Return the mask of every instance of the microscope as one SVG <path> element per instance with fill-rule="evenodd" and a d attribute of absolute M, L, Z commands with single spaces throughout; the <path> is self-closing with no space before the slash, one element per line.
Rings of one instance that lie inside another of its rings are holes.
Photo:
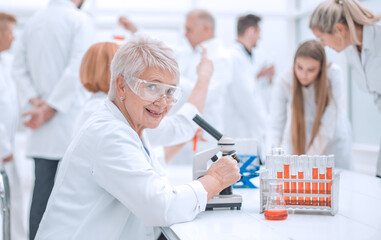
<path fill-rule="evenodd" d="M 217 146 L 214 148 L 199 152 L 195 154 L 193 164 L 193 179 L 195 180 L 205 175 L 207 171 L 207 164 L 210 159 L 214 162 L 218 160 L 217 154 L 221 152 L 223 157 L 224 156 L 230 155 L 239 162 L 236 152 L 234 139 L 227 136 L 224 136 L 207 122 L 202 118 L 197 114 L 192 120 L 207 132 L 218 141 Z M 232 186 L 229 186 L 221 191 L 219 194 L 215 196 L 207 202 L 206 210 L 212 210 L 215 208 L 227 208 L 240 210 L 242 203 L 242 195 L 236 195 L 232 193 Z"/>

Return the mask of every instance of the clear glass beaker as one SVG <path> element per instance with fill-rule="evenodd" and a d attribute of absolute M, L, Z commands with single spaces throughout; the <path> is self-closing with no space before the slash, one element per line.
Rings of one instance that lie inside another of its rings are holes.
<path fill-rule="evenodd" d="M 267 201 L 264 214 L 266 220 L 286 220 L 288 216 L 288 214 L 285 203 L 283 193 L 283 183 L 279 181 L 280 182 L 270 182 L 269 187 L 269 194 L 267 198 Z"/>

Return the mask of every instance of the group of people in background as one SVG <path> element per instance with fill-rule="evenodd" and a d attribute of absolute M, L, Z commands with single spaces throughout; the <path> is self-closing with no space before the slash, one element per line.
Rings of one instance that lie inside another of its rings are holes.
<path fill-rule="evenodd" d="M 199 212 L 204 210 L 206 201 L 219 191 L 237 181 L 239 176 L 233 159 L 225 157 L 201 179 L 176 188 L 167 183 L 162 169 L 166 162 L 191 164 L 195 150 L 200 151 L 216 146 L 216 140 L 199 129 L 191 118 L 200 113 L 213 127 L 234 138 L 257 138 L 261 161 L 272 147 L 283 147 L 288 154 L 335 155 L 337 168 L 353 169 L 351 128 L 345 112 L 342 69 L 327 60 L 324 47 L 328 46 L 339 52 L 344 51 L 353 72 L 353 77 L 361 89 L 371 93 L 381 113 L 381 17 L 362 7 L 357 0 L 325 0 L 312 13 L 309 27 L 319 40 L 311 40 L 301 43 L 295 53 L 292 67 L 275 79 L 274 65 L 259 65 L 253 51 L 260 37 L 260 17 L 252 14 L 238 17 L 236 43 L 228 49 L 215 34 L 215 19 L 209 11 L 197 9 L 186 14 L 185 35 L 191 47 L 188 51 L 172 51 L 162 43 L 140 33 L 136 25 L 124 16 L 119 19 L 120 24 L 134 35 L 123 46 L 110 42 L 94 43 L 94 28 L 88 16 L 79 10 L 84 0 L 51 0 L 48 6 L 35 14 L 26 22 L 12 64 L 4 51 L 10 48 L 13 37 L 12 31 L 17 20 L 11 15 L 0 12 L 0 159 L 10 173 L 14 154 L 14 138 L 20 118 L 29 130 L 26 153 L 35 162 L 35 180 L 29 220 L 29 239 L 44 239 L 118 239 L 125 236 L 134 239 L 156 239 L 163 237 L 152 227 L 192 220 Z M 117 230 L 107 232 L 100 226 L 115 221 L 119 223 Z M 381 155 L 377 167 L 377 176 L 381 177 Z"/>

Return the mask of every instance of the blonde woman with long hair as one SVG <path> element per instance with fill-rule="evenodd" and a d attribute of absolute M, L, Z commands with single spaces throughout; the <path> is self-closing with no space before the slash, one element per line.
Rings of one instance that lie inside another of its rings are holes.
<path fill-rule="evenodd" d="M 329 0 L 320 4 L 314 11 L 310 19 L 310 27 L 317 38 L 319 38 L 323 46 L 328 46 L 334 49 L 338 52 L 344 51 L 346 55 L 347 60 L 353 71 L 352 74 L 353 78 L 357 83 L 361 90 L 369 93 L 374 97 L 374 101 L 381 113 L 381 79 L 380 81 L 381 72 L 381 15 L 376 14 L 361 6 L 357 0 Z M 381 177 L 381 153 L 379 153 L 376 176 Z"/>
<path fill-rule="evenodd" d="M 326 57 L 324 49 L 319 42 L 312 40 L 300 45 L 296 52 L 294 59 L 293 68 L 277 81 L 274 87 L 273 97 L 271 105 L 270 118 L 270 126 L 268 134 L 269 143 L 273 146 L 280 146 L 284 147 L 287 153 L 300 155 L 305 154 L 311 155 L 334 154 L 336 158 L 336 167 L 347 169 L 352 169 L 351 152 L 351 144 L 350 127 L 349 122 L 343 110 L 342 98 L 341 94 L 342 90 L 342 82 L 341 71 L 336 65 L 327 63 Z"/>

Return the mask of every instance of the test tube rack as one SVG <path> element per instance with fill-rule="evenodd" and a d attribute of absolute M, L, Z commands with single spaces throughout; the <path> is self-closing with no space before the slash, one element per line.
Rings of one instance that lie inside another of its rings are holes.
<path fill-rule="evenodd" d="M 331 192 L 330 194 L 311 193 L 312 194 L 300 193 L 283 193 L 284 197 L 297 197 L 305 198 L 303 197 L 316 198 L 319 200 L 319 198 L 325 198 L 323 199 L 331 198 L 331 206 L 327 206 L 327 204 L 320 206 L 318 202 L 316 205 L 310 205 L 286 204 L 287 210 L 295 211 L 299 211 L 309 213 L 328 213 L 334 215 L 338 212 L 340 172 L 334 172 L 332 179 L 307 179 L 309 180 L 301 179 L 285 179 L 269 178 L 269 170 L 263 170 L 260 174 L 260 213 L 264 213 L 268 195 L 269 195 L 269 190 L 270 182 L 278 182 L 276 181 L 285 182 L 294 182 L 298 183 L 301 182 L 322 183 L 326 184 L 332 181 Z"/>

